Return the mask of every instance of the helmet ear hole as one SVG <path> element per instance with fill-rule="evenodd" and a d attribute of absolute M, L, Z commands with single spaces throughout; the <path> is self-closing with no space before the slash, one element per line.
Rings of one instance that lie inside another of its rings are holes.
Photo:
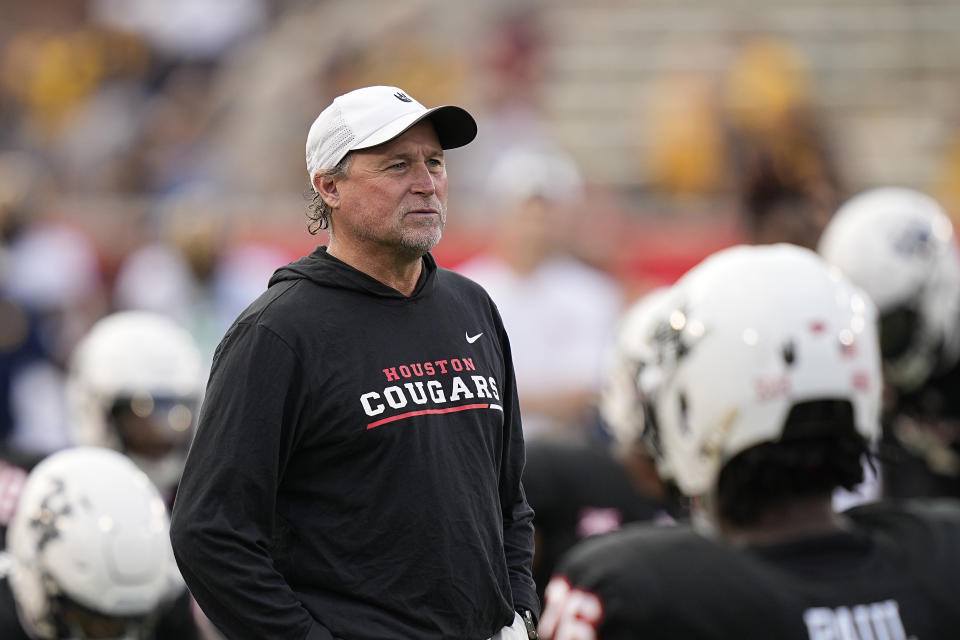
<path fill-rule="evenodd" d="M 643 419 L 643 431 L 641 435 L 642 441 L 649 452 L 655 457 L 662 457 L 663 453 L 660 432 L 652 405 L 648 399 L 644 398 L 641 402 L 641 408 Z"/>
<path fill-rule="evenodd" d="M 796 352 L 794 342 L 791 340 L 786 342 L 783 346 L 782 352 L 783 360 L 787 366 L 792 366 L 796 359 Z"/>
<path fill-rule="evenodd" d="M 686 392 L 682 391 L 677 394 L 679 418 L 679 425 L 683 435 L 688 436 L 692 430 L 689 420 L 688 404 Z"/>

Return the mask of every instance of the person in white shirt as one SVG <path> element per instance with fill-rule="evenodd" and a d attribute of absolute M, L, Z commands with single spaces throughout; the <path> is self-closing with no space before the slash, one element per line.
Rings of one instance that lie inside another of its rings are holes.
<path fill-rule="evenodd" d="M 581 429 L 589 420 L 602 382 L 604 353 L 613 338 L 618 317 L 623 307 L 623 295 L 614 277 L 580 260 L 570 248 L 569 233 L 575 214 L 583 211 L 584 181 L 578 168 L 567 154 L 547 149 L 519 147 L 505 151 L 493 167 L 487 184 L 490 200 L 498 220 L 490 248 L 458 265 L 455 270 L 480 283 L 489 292 L 501 314 L 511 337 L 525 436 L 531 438 L 565 434 Z"/>

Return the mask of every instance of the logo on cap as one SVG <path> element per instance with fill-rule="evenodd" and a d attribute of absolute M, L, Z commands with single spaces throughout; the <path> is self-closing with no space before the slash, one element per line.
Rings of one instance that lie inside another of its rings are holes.
<path fill-rule="evenodd" d="M 412 102 L 412 99 L 406 95 L 406 94 L 401 91 L 396 92 L 398 93 L 393 94 L 397 99 L 403 102 Z"/>

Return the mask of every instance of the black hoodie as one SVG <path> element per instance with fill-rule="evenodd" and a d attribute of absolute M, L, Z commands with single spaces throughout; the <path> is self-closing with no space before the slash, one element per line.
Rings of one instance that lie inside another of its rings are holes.
<path fill-rule="evenodd" d="M 174 506 L 171 536 L 182 575 L 205 613 L 232 640 L 249 639 L 485 639 L 512 622 L 515 605 L 539 611 L 530 569 L 533 550 L 532 514 L 521 485 L 524 449 L 509 343 L 496 307 L 480 286 L 424 257 L 421 279 L 409 298 L 319 249 L 275 272 L 267 291 L 236 319 L 216 351 L 198 428 Z"/>

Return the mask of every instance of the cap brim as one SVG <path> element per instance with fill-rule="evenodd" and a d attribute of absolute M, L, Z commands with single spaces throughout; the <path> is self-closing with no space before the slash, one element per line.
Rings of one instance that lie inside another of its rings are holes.
<path fill-rule="evenodd" d="M 425 113 L 417 114 L 409 114 L 394 121 L 383 127 L 367 138 L 351 146 L 351 150 L 355 150 L 371 148 L 390 141 L 402 134 L 423 120 L 428 118 L 433 125 L 442 149 L 450 149 L 465 146 L 475 138 L 477 133 L 477 125 L 473 117 L 465 110 L 456 106 L 446 105 L 428 109 Z"/>

